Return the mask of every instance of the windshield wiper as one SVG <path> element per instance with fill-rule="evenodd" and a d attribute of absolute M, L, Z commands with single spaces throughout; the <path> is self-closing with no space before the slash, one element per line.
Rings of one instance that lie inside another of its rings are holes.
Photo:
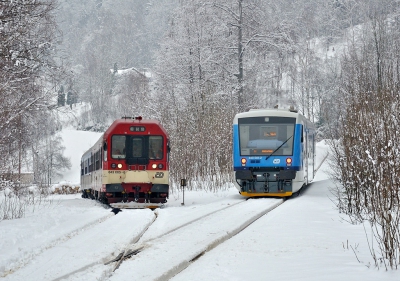
<path fill-rule="evenodd" d="M 265 160 L 268 160 L 270 156 L 271 156 L 277 151 L 288 141 L 289 141 L 289 139 L 293 137 L 293 135 L 291 136 L 286 140 L 277 148 L 269 155 L 267 156 Z"/>

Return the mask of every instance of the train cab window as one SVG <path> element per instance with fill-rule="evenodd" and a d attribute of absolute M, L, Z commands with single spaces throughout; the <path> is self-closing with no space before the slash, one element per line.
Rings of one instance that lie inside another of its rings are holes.
<path fill-rule="evenodd" d="M 149 155 L 150 159 L 158 159 L 158 160 L 163 158 L 163 140 L 162 136 L 150 136 L 149 139 Z"/>
<path fill-rule="evenodd" d="M 287 117 L 252 117 L 248 118 L 242 118 L 238 120 L 239 126 L 240 150 L 242 156 L 261 155 L 269 155 L 273 153 L 276 155 L 292 155 L 293 151 L 293 145 L 295 122 L 295 118 Z"/>
<path fill-rule="evenodd" d="M 126 154 L 125 145 L 126 137 L 122 135 L 114 135 L 112 136 L 111 145 L 111 154 L 112 158 L 117 159 L 124 159 L 126 158 Z"/>

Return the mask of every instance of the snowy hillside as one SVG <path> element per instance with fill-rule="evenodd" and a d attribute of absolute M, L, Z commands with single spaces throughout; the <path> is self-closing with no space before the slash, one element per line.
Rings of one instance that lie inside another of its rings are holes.
<path fill-rule="evenodd" d="M 52 184 L 65 183 L 69 183 L 73 185 L 79 184 L 80 180 L 80 163 L 82 154 L 86 151 L 98 140 L 102 133 L 89 131 L 77 130 L 76 128 L 84 126 L 80 123 L 86 119 L 85 117 L 90 109 L 89 105 L 83 103 L 73 104 L 72 109 L 68 106 L 59 108 L 57 117 L 62 129 L 57 134 L 61 137 L 63 146 L 65 147 L 64 156 L 70 159 L 72 165 L 71 169 L 62 171 L 62 175 L 59 177 L 52 178 Z M 91 124 L 85 124 L 86 127 Z"/>
<path fill-rule="evenodd" d="M 60 133 L 63 140 L 63 144 L 66 148 L 64 154 L 64 155 L 70 159 L 72 165 L 71 169 L 63 173 L 62 177 L 58 179 L 56 178 L 52 183 L 63 182 L 68 182 L 74 184 L 79 183 L 80 179 L 80 163 L 82 154 L 87 150 L 98 140 L 102 133 L 93 132 L 85 131 L 79 131 L 71 129 L 63 129 Z"/>

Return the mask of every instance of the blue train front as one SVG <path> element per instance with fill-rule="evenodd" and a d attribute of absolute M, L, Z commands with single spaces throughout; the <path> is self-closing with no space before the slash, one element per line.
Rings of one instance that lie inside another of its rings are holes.
<path fill-rule="evenodd" d="M 305 185 L 311 182 L 314 176 L 315 144 L 315 130 L 313 124 L 302 115 L 294 111 L 275 109 L 261 109 L 237 114 L 234 119 L 233 128 L 233 160 L 236 183 L 235 183 L 241 195 L 248 197 L 269 196 L 287 197 L 297 192 Z"/>

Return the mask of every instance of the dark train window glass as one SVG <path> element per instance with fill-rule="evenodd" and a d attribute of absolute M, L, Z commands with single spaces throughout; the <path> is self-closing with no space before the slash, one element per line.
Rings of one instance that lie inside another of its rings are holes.
<path fill-rule="evenodd" d="M 95 169 L 98 170 L 100 169 L 100 151 L 97 151 L 95 154 Z"/>
<path fill-rule="evenodd" d="M 263 155 L 269 155 L 273 153 L 278 156 L 285 156 L 292 155 L 293 151 L 293 142 L 294 136 L 295 118 L 285 117 L 254 117 L 250 118 L 243 118 L 238 120 L 239 128 L 239 139 L 240 151 L 242 156 Z M 274 151 L 278 148 L 279 148 L 275 153 Z"/>
<path fill-rule="evenodd" d="M 111 154 L 112 158 L 117 159 L 125 159 L 126 157 L 125 143 L 126 137 L 123 135 L 113 135 L 112 137 L 111 144 L 112 148 L 111 150 Z"/>
<path fill-rule="evenodd" d="M 90 158 L 89 170 L 91 173 L 94 169 L 93 164 L 94 166 L 94 155 L 92 154 Z"/>
<path fill-rule="evenodd" d="M 90 167 L 90 157 L 89 157 L 86 162 L 87 162 L 87 173 L 90 173 L 91 172 Z"/>
<path fill-rule="evenodd" d="M 144 148 L 144 144 L 143 139 L 142 137 L 134 137 L 130 140 L 132 140 L 132 156 L 135 157 L 143 157 Z"/>
<path fill-rule="evenodd" d="M 152 159 L 162 159 L 163 157 L 163 140 L 162 136 L 149 136 L 149 158 Z"/>

